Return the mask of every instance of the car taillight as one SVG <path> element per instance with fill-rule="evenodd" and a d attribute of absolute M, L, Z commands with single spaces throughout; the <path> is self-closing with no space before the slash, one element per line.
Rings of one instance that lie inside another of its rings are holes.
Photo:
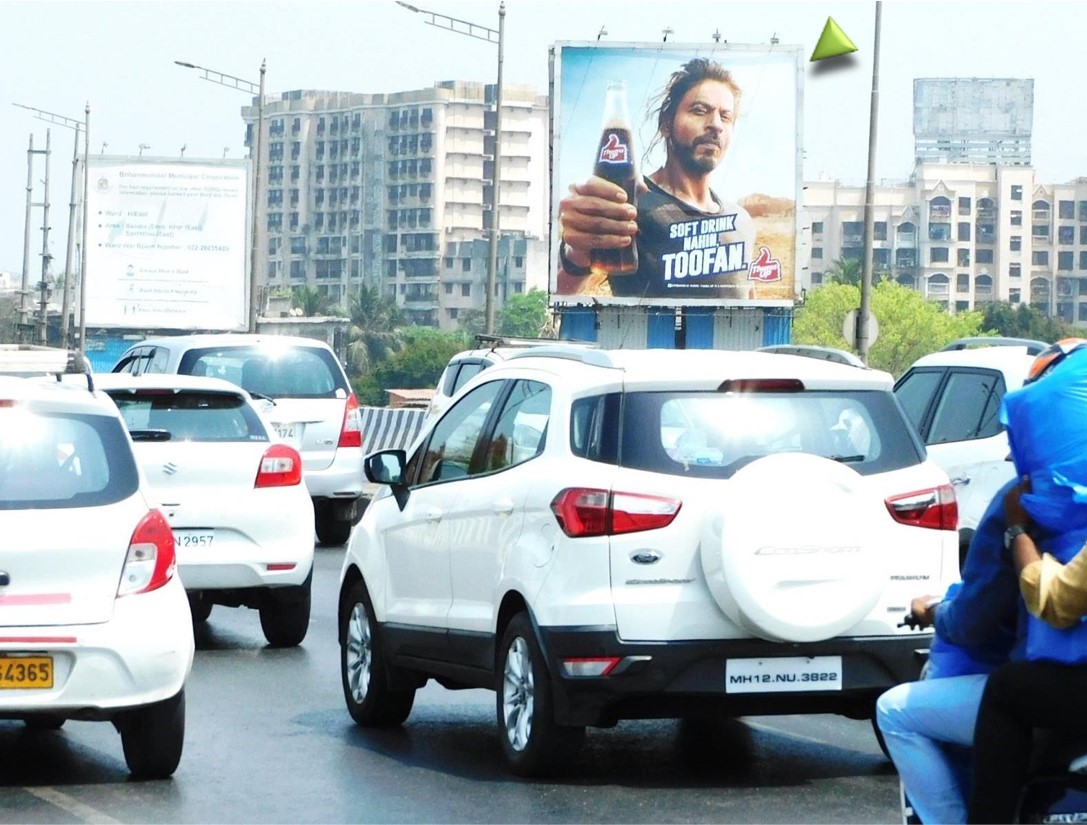
<path fill-rule="evenodd" d="M 117 593 L 117 597 L 153 591 L 163 586 L 173 577 L 176 568 L 175 545 L 172 530 L 165 516 L 158 510 L 150 510 L 139 522 L 131 537 Z"/>
<path fill-rule="evenodd" d="M 361 418 L 359 404 L 356 395 L 352 393 L 348 396 L 339 440 L 338 447 L 362 447 Z"/>
<path fill-rule="evenodd" d="M 956 530 L 958 521 L 957 500 L 952 485 L 943 485 L 939 487 L 893 496 L 886 499 L 885 503 L 889 512 L 895 520 L 903 524 L 933 529 Z"/>
<path fill-rule="evenodd" d="M 566 488 L 552 500 L 551 507 L 561 528 L 569 537 L 612 535 L 656 529 L 666 526 L 673 521 L 681 506 L 681 501 L 677 499 L 624 492 L 610 492 L 606 490 L 587 488 Z"/>
<path fill-rule="evenodd" d="M 254 488 L 293 486 L 302 482 L 302 460 L 298 451 L 288 445 L 276 443 L 270 446 L 265 452 L 261 460 L 254 484 Z"/>

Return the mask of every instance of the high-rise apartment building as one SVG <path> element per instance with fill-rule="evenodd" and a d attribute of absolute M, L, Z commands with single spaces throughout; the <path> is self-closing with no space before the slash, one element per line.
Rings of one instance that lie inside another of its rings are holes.
<path fill-rule="evenodd" d="M 446 81 L 427 89 L 385 94 L 293 90 L 265 103 L 258 219 L 262 231 L 257 283 L 271 291 L 314 286 L 334 304 L 346 306 L 352 287 L 362 284 L 380 286 L 416 323 L 454 329 L 466 310 L 485 308 L 495 146 L 493 84 Z M 547 98 L 526 86 L 503 85 L 499 237 L 495 309 L 511 294 L 547 285 L 547 236 L 549 218 Z M 256 118 L 256 106 L 243 108 L 249 144 Z"/>
<path fill-rule="evenodd" d="M 914 80 L 914 104 L 913 127 L 915 142 L 915 159 L 917 163 L 950 163 L 1016 165 L 1030 165 L 1033 110 L 1033 80 L 998 78 L 922 78 Z"/>
<path fill-rule="evenodd" d="M 873 269 L 921 292 L 953 312 L 984 308 L 989 301 L 1026 302 L 1065 322 L 1087 326 L 1087 177 L 1058 185 L 1039 182 L 1033 167 L 980 164 L 919 164 L 909 182 L 875 188 Z M 808 225 L 803 244 L 808 253 L 807 286 L 818 286 L 837 259 L 862 259 L 864 251 L 864 186 L 844 186 L 836 181 L 807 182 L 804 201 Z"/>

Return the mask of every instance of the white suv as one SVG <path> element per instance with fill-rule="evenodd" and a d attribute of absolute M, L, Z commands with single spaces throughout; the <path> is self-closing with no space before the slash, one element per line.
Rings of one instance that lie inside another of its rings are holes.
<path fill-rule="evenodd" d="M 923 440 L 932 459 L 947 472 L 955 489 L 959 507 L 960 552 L 963 557 L 980 519 L 995 494 L 1014 474 L 1006 433 L 998 417 L 1004 394 L 1022 386 L 1035 357 L 1047 344 L 1038 341 L 1006 338 L 972 338 L 953 342 L 942 350 L 919 358 L 895 384 L 895 395 Z"/>
<path fill-rule="evenodd" d="M 165 516 L 153 507 L 130 441 L 114 403 L 104 394 L 92 391 L 86 375 L 79 386 L 45 379 L 0 377 L 0 719 L 22 719 L 31 730 L 57 730 L 69 719 L 111 721 L 120 732 L 126 762 L 134 777 L 163 778 L 174 773 L 182 753 L 185 724 L 185 683 L 193 665 L 194 641 L 188 602 L 176 571 L 174 540 Z M 12 354 L 0 351 L 0 373 Z"/>
<path fill-rule="evenodd" d="M 327 344 L 310 338 L 273 335 L 230 334 L 205 334 L 149 339 L 136 344 L 123 354 L 111 371 L 138 375 L 148 373 L 173 373 L 223 378 L 247 390 L 255 398 L 266 398 L 275 403 L 265 412 L 282 440 L 297 449 L 302 456 L 304 481 L 313 502 L 317 537 L 323 544 L 342 544 L 348 539 L 358 511 L 364 483 L 362 468 L 363 454 L 359 404 L 340 362 Z"/>
<path fill-rule="evenodd" d="M 367 477 L 383 486 L 355 530 L 342 570 L 339 612 L 342 684 L 348 710 L 359 725 L 398 725 L 409 715 L 416 689 L 432 678 L 449 687 L 494 688 L 500 740 L 511 771 L 528 776 L 561 767 L 580 743 L 586 726 L 607 726 L 631 717 L 677 717 L 709 710 L 734 714 L 834 712 L 870 719 L 875 697 L 891 685 L 917 677 L 928 637 L 897 626 L 918 586 L 938 593 L 957 577 L 956 503 L 945 473 L 930 461 L 892 394 L 889 374 L 798 356 L 750 352 L 554 349 L 526 350 L 478 375 L 419 439 L 413 452 L 379 451 L 367 457 Z"/>

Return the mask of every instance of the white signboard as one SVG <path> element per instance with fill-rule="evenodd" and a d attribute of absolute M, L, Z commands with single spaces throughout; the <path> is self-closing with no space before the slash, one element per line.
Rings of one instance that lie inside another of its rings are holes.
<path fill-rule="evenodd" d="M 217 161 L 90 157 L 86 269 L 86 325 L 93 327 L 240 331 L 247 329 L 247 205 L 248 199 L 247 160 Z"/>

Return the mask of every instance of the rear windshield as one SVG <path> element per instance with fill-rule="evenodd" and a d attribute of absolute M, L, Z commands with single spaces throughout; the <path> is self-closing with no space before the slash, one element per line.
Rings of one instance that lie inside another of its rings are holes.
<path fill-rule="evenodd" d="M 802 392 L 699 393 L 645 392 L 582 399 L 574 403 L 570 446 L 578 455 L 635 469 L 697 477 L 726 478 L 756 458 L 778 452 L 804 452 L 838 460 L 862 474 L 882 473 L 923 462 L 923 450 L 889 391 L 806 391 Z"/>
<path fill-rule="evenodd" d="M 205 375 L 224 379 L 244 388 L 251 393 L 272 398 L 346 398 L 349 391 L 342 369 L 333 355 L 326 350 L 313 347 L 289 347 L 285 348 L 232 346 L 191 350 L 182 357 L 178 370 L 180 374 Z"/>
<path fill-rule="evenodd" d="M 269 437 L 265 426 L 254 409 L 239 395 L 229 393 L 197 391 L 149 391 L 109 390 L 134 441 L 268 441 Z"/>
<path fill-rule="evenodd" d="M 131 448 L 120 420 L 102 415 L 41 413 L 24 406 L 0 407 L 0 510 L 80 508 L 108 505 L 129 498 L 138 490 L 138 475 Z"/>

